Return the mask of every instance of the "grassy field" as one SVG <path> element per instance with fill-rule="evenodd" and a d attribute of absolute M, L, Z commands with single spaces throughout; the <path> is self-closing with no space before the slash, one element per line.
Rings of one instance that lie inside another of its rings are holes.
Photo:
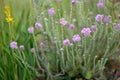
<path fill-rule="evenodd" d="M 120 0 L 26 0 L 22 1 L 18 0 L 0 0 L 0 80 L 119 80 L 120 74 L 120 7 Z"/>

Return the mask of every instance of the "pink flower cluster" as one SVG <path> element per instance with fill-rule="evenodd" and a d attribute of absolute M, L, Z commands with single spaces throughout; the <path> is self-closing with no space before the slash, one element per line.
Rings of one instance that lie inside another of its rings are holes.
<path fill-rule="evenodd" d="M 54 15 L 55 13 L 54 8 L 50 8 L 48 11 L 49 16 L 50 15 Z"/>
<path fill-rule="evenodd" d="M 43 27 L 42 26 L 40 23 L 35 23 L 35 27 L 38 29 Z"/>
<path fill-rule="evenodd" d="M 95 25 L 92 25 L 91 28 L 83 28 L 81 31 L 82 34 L 86 37 L 90 36 L 91 31 L 92 32 L 95 32 L 97 28 Z M 76 43 L 76 42 L 80 42 L 81 40 L 81 36 L 80 38 L 79 34 L 75 34 L 72 38 L 72 41 Z M 69 39 L 65 39 L 64 41 L 63 39 L 63 45 L 70 45 L 71 43 Z"/>
<path fill-rule="evenodd" d="M 63 18 L 60 19 L 60 24 L 64 26 L 68 23 L 67 20 L 66 20 Z"/>
<path fill-rule="evenodd" d="M 98 22 L 102 22 L 103 21 L 105 23 L 109 23 L 111 21 L 111 17 L 109 16 L 102 17 L 104 16 L 100 14 L 97 14 L 95 18 L 96 21 Z"/>
<path fill-rule="evenodd" d="M 102 8 L 104 8 L 104 4 L 102 0 L 99 0 L 98 4 L 97 2 L 97 7 L 101 9 Z"/>
<path fill-rule="evenodd" d="M 72 37 L 73 42 L 79 42 L 81 39 L 81 37 L 77 34 Z"/>
<path fill-rule="evenodd" d="M 77 4 L 78 2 L 78 0 L 72 0 L 72 4 Z"/>
<path fill-rule="evenodd" d="M 89 36 L 91 32 L 90 28 L 83 28 L 81 31 L 82 34 L 87 37 L 88 36 Z"/>
<path fill-rule="evenodd" d="M 114 25 L 114 29 L 117 31 L 120 30 L 120 24 L 119 23 L 115 23 Z"/>
<path fill-rule="evenodd" d="M 18 45 L 16 41 L 12 41 L 10 44 L 10 48 L 13 49 L 18 49 Z M 20 51 L 23 51 L 24 49 L 24 45 L 20 45 L 19 48 Z"/>
<path fill-rule="evenodd" d="M 81 37 L 77 34 L 75 34 L 72 38 L 73 42 L 80 42 L 81 41 Z M 69 39 L 65 39 L 64 41 L 63 39 L 63 45 L 70 45 L 71 43 Z"/>

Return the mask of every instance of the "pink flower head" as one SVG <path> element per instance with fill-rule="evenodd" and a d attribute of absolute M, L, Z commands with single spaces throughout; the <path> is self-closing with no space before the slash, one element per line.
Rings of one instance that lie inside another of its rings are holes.
<path fill-rule="evenodd" d="M 16 49 L 18 48 L 17 44 L 18 43 L 14 41 L 10 43 L 10 48 L 15 49 Z"/>
<path fill-rule="evenodd" d="M 118 16 L 118 19 L 120 19 L 120 13 Z"/>
<path fill-rule="evenodd" d="M 97 22 L 101 22 L 103 18 L 103 15 L 99 14 L 97 14 L 95 18 Z"/>
<path fill-rule="evenodd" d="M 50 15 L 54 15 L 55 13 L 54 8 L 50 8 L 48 11 L 49 16 Z"/>
<path fill-rule="evenodd" d="M 103 8 L 104 7 L 104 3 L 102 2 L 98 2 L 97 5 L 98 8 Z"/>
<path fill-rule="evenodd" d="M 66 39 L 63 41 L 63 45 L 70 45 L 70 40 L 68 39 Z"/>
<path fill-rule="evenodd" d="M 78 0 L 72 0 L 72 4 L 77 4 L 78 2 Z"/>
<path fill-rule="evenodd" d="M 70 24 L 69 28 L 72 29 L 76 28 L 75 27 L 74 24 Z"/>
<path fill-rule="evenodd" d="M 31 48 L 30 51 L 31 53 L 35 53 L 35 49 L 33 48 Z"/>
<path fill-rule="evenodd" d="M 67 24 L 67 21 L 63 18 L 60 19 L 60 24 L 64 26 Z"/>
<path fill-rule="evenodd" d="M 73 42 L 79 42 L 81 39 L 81 37 L 77 34 L 72 37 Z"/>
<path fill-rule="evenodd" d="M 43 27 L 42 26 L 40 23 L 35 23 L 35 27 L 38 29 Z"/>
<path fill-rule="evenodd" d="M 41 49 L 43 47 L 45 47 L 45 45 L 42 41 L 40 44 Z"/>
<path fill-rule="evenodd" d="M 118 31 L 120 28 L 120 24 L 116 23 L 114 25 L 115 30 Z"/>
<path fill-rule="evenodd" d="M 58 3 L 62 0 L 56 0 L 57 4 Z"/>
<path fill-rule="evenodd" d="M 97 27 L 93 25 L 91 27 L 91 31 L 94 32 L 95 32 Z"/>
<path fill-rule="evenodd" d="M 109 23 L 111 19 L 111 17 L 109 16 L 105 16 L 104 19 L 104 23 Z"/>
<path fill-rule="evenodd" d="M 90 28 L 83 28 L 81 31 L 82 35 L 83 33 L 85 37 L 86 35 L 86 37 L 90 35 L 91 31 Z"/>
<path fill-rule="evenodd" d="M 20 51 L 23 51 L 24 49 L 24 45 L 20 45 L 19 47 Z"/>
<path fill-rule="evenodd" d="M 29 27 L 28 30 L 29 33 L 33 34 L 34 32 L 34 27 Z"/>
<path fill-rule="evenodd" d="M 120 49 L 118 47 L 116 50 L 117 53 L 120 53 Z"/>

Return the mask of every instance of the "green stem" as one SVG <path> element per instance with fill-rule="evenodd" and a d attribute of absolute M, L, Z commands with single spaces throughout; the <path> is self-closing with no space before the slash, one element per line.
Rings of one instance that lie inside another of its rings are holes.
<path fill-rule="evenodd" d="M 75 57 L 73 47 L 72 45 L 72 55 L 73 59 L 72 62 L 74 69 L 76 69 L 75 64 Z M 79 54 L 79 53 L 78 52 L 78 54 Z"/>
<path fill-rule="evenodd" d="M 9 27 L 9 37 L 10 43 L 12 41 L 12 37 L 11 32 L 10 23 L 8 23 Z"/>
<path fill-rule="evenodd" d="M 35 49 L 35 56 L 37 64 L 40 69 L 42 69 L 39 62 L 38 58 L 41 56 L 38 55 L 38 53 L 39 55 L 38 50 L 37 44 L 35 39 L 35 35 L 33 34 L 34 43 L 36 51 Z"/>
<path fill-rule="evenodd" d="M 67 52 L 67 59 L 69 63 L 70 60 L 69 55 L 68 46 L 66 46 L 66 52 L 67 50 L 66 54 Z"/>

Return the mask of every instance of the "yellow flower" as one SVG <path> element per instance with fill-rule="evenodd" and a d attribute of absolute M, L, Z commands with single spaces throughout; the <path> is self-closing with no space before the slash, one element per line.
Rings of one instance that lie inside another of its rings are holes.
<path fill-rule="evenodd" d="M 13 18 L 11 17 L 7 17 L 6 20 L 8 23 L 13 21 Z"/>
<path fill-rule="evenodd" d="M 5 6 L 4 8 L 4 12 L 6 16 L 6 20 L 8 23 L 13 21 L 13 18 L 11 16 L 10 7 L 9 6 Z"/>

